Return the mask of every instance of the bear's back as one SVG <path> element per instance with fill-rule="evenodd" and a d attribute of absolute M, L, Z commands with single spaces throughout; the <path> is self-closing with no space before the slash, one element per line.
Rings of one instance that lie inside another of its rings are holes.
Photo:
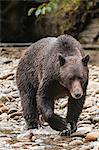
<path fill-rule="evenodd" d="M 81 44 L 75 39 L 72 36 L 68 35 L 62 35 L 57 37 L 52 37 L 44 38 L 32 44 L 28 49 L 25 55 L 28 56 L 28 60 L 29 59 L 33 58 L 33 60 L 37 59 L 41 64 L 43 58 L 43 60 L 45 59 L 49 59 L 49 58 L 54 56 L 58 54 L 56 53 L 62 53 L 65 57 L 68 56 L 74 56 L 72 55 L 80 56 L 80 57 L 84 55 Z"/>
<path fill-rule="evenodd" d="M 41 80 L 44 74 L 50 75 L 48 74 L 53 74 L 53 70 L 56 70 L 56 67 L 55 69 L 58 59 L 58 54 L 61 53 L 64 57 L 75 56 L 82 57 L 84 54 L 80 43 L 75 39 L 72 36 L 68 35 L 62 35 L 57 37 L 52 37 L 44 38 L 34 43 L 29 47 L 24 55 L 21 59 L 18 66 L 17 75 L 18 80 L 20 83 L 23 77 L 20 76 L 24 75 L 24 77 L 27 81 L 27 78 L 30 82 L 35 81 L 33 82 L 37 84 L 37 82 Z M 19 80 L 20 77 L 20 82 Z"/>

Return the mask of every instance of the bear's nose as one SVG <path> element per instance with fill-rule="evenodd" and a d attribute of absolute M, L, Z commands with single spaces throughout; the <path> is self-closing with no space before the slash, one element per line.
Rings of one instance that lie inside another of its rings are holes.
<path fill-rule="evenodd" d="M 81 96 L 81 93 L 75 93 L 75 97 L 78 98 L 82 97 Z"/>

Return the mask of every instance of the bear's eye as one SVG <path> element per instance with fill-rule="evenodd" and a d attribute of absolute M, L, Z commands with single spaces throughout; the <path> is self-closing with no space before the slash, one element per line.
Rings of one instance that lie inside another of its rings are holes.
<path fill-rule="evenodd" d="M 79 80 L 83 80 L 83 77 L 78 77 Z"/>
<path fill-rule="evenodd" d="M 69 80 L 72 81 L 74 80 L 74 77 L 69 77 Z"/>
<path fill-rule="evenodd" d="M 84 85 L 86 81 L 85 80 L 83 77 L 78 77 L 79 81 L 80 79 L 81 84 L 83 84 Z"/>

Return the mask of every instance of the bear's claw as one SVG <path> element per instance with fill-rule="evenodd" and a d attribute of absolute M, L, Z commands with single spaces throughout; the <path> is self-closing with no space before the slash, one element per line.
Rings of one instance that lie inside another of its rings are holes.
<path fill-rule="evenodd" d="M 70 123 L 67 123 L 66 128 L 66 130 L 64 130 L 60 133 L 62 137 L 63 136 L 70 136 L 72 132 L 71 125 Z"/>

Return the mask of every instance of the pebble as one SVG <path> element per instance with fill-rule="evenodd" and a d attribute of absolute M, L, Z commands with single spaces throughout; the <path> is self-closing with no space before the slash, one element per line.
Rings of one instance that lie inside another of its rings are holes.
<path fill-rule="evenodd" d="M 81 114 L 80 117 L 79 117 L 81 121 L 84 120 L 84 121 L 89 120 L 90 120 L 91 116 L 90 118 L 90 115 L 86 114 Z"/>
<path fill-rule="evenodd" d="M 1 120 L 6 121 L 7 121 L 8 117 L 7 113 L 2 113 L 0 116 L 0 121 L 3 121 Z"/>
<path fill-rule="evenodd" d="M 10 60 L 6 60 L 2 63 L 7 64 L 12 62 L 13 61 L 9 59 Z"/>
<path fill-rule="evenodd" d="M 93 141 L 89 143 L 89 145 L 90 149 L 95 150 L 99 150 L 99 141 Z"/>
<path fill-rule="evenodd" d="M 99 131 L 95 132 L 91 132 L 87 134 L 85 138 L 87 142 L 88 141 L 96 141 L 99 137 Z"/>
<path fill-rule="evenodd" d="M 1 114 L 8 111 L 8 109 L 2 101 L 0 101 L 0 114 Z"/>
<path fill-rule="evenodd" d="M 99 116 L 97 116 L 93 118 L 93 120 L 96 124 L 98 122 L 99 124 Z"/>
<path fill-rule="evenodd" d="M 36 139 L 35 137 L 35 143 L 38 144 L 43 143 L 43 140 L 41 139 Z"/>
<path fill-rule="evenodd" d="M 87 127 L 86 126 L 84 127 L 80 127 L 76 130 L 82 134 L 86 134 L 92 131 L 92 127 L 91 126 Z"/>
<path fill-rule="evenodd" d="M 88 108 L 92 106 L 92 101 L 90 97 L 88 99 L 87 97 L 85 103 L 83 107 L 84 109 Z"/>
<path fill-rule="evenodd" d="M 9 94 L 11 91 L 11 89 L 9 88 L 4 88 L 6 89 L 2 92 L 5 94 Z"/>
<path fill-rule="evenodd" d="M 39 145 L 41 146 L 36 145 L 35 147 L 34 145 L 32 149 L 32 147 L 28 147 L 29 150 L 45 150 L 45 146 Z M 51 149 L 49 147 L 48 145 L 48 149 Z"/>
<path fill-rule="evenodd" d="M 72 140 L 82 140 L 82 137 L 73 137 Z"/>
<path fill-rule="evenodd" d="M 84 124 L 91 124 L 91 121 L 89 120 L 81 120 L 83 121 L 79 121 L 77 124 L 77 125 Z"/>
<path fill-rule="evenodd" d="M 32 142 L 35 142 L 36 139 L 37 138 L 33 135 L 31 139 Z"/>
<path fill-rule="evenodd" d="M 13 76 L 9 76 L 8 78 L 7 76 L 7 80 L 13 80 L 15 78 Z"/>
<path fill-rule="evenodd" d="M 3 102 L 4 103 L 9 100 L 6 98 L 8 97 L 4 96 L 4 94 L 1 94 L 0 99 L 0 104 L 1 106 Z"/>
<path fill-rule="evenodd" d="M 84 143 L 80 140 L 74 140 L 68 144 L 70 145 L 68 146 L 73 146 L 82 145 Z"/>
<path fill-rule="evenodd" d="M 68 148 L 68 144 L 66 143 L 57 143 L 57 145 L 65 148 Z"/>
<path fill-rule="evenodd" d="M 15 116 L 13 119 L 18 121 L 20 117 L 19 116 Z"/>
<path fill-rule="evenodd" d="M 72 132 L 71 137 L 77 137 L 75 138 L 79 137 L 83 138 L 87 135 L 83 132 L 77 131 L 73 133 Z"/>
<path fill-rule="evenodd" d="M 8 112 L 8 115 L 13 113 L 18 111 L 17 110 L 16 108 L 10 108 Z"/>
<path fill-rule="evenodd" d="M 53 130 L 44 122 L 45 127 L 39 127 L 39 129 L 32 130 L 31 132 L 26 130 L 25 124 L 26 125 L 24 118 L 22 116 L 22 108 L 18 90 L 16 84 L 15 78 L 16 68 L 17 65 L 19 60 L 17 59 L 12 59 L 11 58 L 12 62 L 7 64 L 1 63 L 7 61 L 9 62 L 9 57 L 8 59 L 6 58 L 0 57 L 0 76 L 11 73 L 12 71 L 13 75 L 6 78 L 8 79 L 0 80 L 0 131 L 4 132 L 0 137 L 0 149 L 12 149 L 10 150 L 17 149 L 27 149 L 31 150 L 52 149 L 59 149 L 66 150 L 64 149 L 81 150 L 98 150 L 99 146 L 99 138 L 96 133 L 98 133 L 99 129 L 99 106 L 97 106 L 97 104 L 99 100 L 99 79 L 98 77 L 99 67 L 95 66 L 90 66 L 90 79 L 87 92 L 86 100 L 84 106 L 84 108 L 81 114 L 77 125 L 78 127 L 77 131 L 76 132 L 72 134 L 70 138 L 65 137 L 65 139 L 58 134 L 60 133 L 54 130 Z M 68 97 L 57 100 L 57 101 L 55 109 L 55 112 L 63 117 L 66 117 Z M 95 136 L 94 138 L 96 141 L 92 140 L 93 136 Z M 6 134 L 5 130 L 9 132 L 10 133 Z M 14 132 L 14 134 L 12 134 L 8 131 Z M 4 141 L 1 141 L 1 137 L 2 136 L 3 140 Z M 13 141 L 13 137 L 14 139 L 16 141 Z M 6 138 L 8 139 L 6 142 Z M 97 110 L 98 107 L 98 112 Z M 94 135 L 93 134 L 94 131 Z"/>
<path fill-rule="evenodd" d="M 12 144 L 12 148 L 17 150 L 21 148 L 23 150 L 23 145 L 26 145 L 22 142 L 17 142 L 14 144 Z"/>
<path fill-rule="evenodd" d="M 99 94 L 99 88 L 94 91 L 96 92 L 94 93 Z"/>
<path fill-rule="evenodd" d="M 22 116 L 22 112 L 15 112 L 9 115 L 10 118 L 14 118 L 16 116 Z"/>
<path fill-rule="evenodd" d="M 0 116 L 2 114 L 2 110 L 0 110 Z"/>
<path fill-rule="evenodd" d="M 67 101 L 63 101 L 60 106 L 60 108 L 63 108 L 67 106 Z"/>
<path fill-rule="evenodd" d="M 8 108 L 5 106 L 4 106 L 0 108 L 0 111 L 3 113 L 8 111 Z"/>
<path fill-rule="evenodd" d="M 0 108 L 4 106 L 4 104 L 1 100 L 0 103 Z"/>
<path fill-rule="evenodd" d="M 34 129 L 33 132 L 34 135 L 41 135 L 45 136 L 58 135 L 59 133 L 51 128 L 52 127 L 47 126 L 44 128 L 39 128 L 39 131 L 38 129 Z"/>
<path fill-rule="evenodd" d="M 81 150 L 90 150 L 89 146 L 87 146 L 83 145 L 80 149 Z"/>
<path fill-rule="evenodd" d="M 31 141 L 33 139 L 34 142 L 34 138 L 31 138 L 34 136 L 32 130 L 27 130 L 29 131 L 25 131 L 25 132 L 18 135 L 17 138 L 18 141 Z"/>

